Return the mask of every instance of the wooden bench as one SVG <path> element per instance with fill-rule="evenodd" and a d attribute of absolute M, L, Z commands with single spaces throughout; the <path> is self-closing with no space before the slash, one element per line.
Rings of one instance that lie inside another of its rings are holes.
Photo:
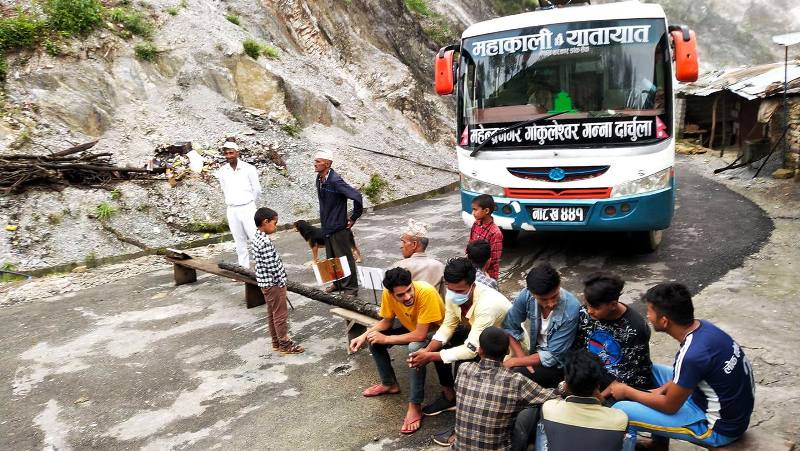
<path fill-rule="evenodd" d="M 231 279 L 245 284 L 245 299 L 247 308 L 257 307 L 266 304 L 263 295 L 255 280 L 242 274 L 227 270 L 218 267 L 217 263 L 209 260 L 192 258 L 182 259 L 167 257 L 165 258 L 173 264 L 174 279 L 176 286 L 197 282 L 197 270 Z"/>
<path fill-rule="evenodd" d="M 346 346 L 349 354 L 351 353 L 349 346 L 350 341 L 362 334 L 370 327 L 376 324 L 379 321 L 373 318 L 353 311 L 338 307 L 330 309 L 330 311 L 333 315 L 341 317 L 345 322 Z"/>

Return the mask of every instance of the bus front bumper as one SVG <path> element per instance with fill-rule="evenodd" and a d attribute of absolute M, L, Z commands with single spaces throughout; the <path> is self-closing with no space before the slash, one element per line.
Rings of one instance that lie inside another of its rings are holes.
<path fill-rule="evenodd" d="M 495 223 L 502 229 L 508 230 L 573 231 L 638 231 L 663 230 L 670 226 L 673 214 L 675 201 L 674 185 L 666 189 L 643 194 L 623 197 L 603 199 L 517 199 L 502 197 L 494 197 L 497 207 L 493 215 Z M 549 208 L 552 207 L 583 207 L 585 217 L 582 221 L 566 222 L 550 221 L 546 222 L 533 220 L 532 213 L 534 208 Z M 471 212 L 471 201 L 479 194 L 461 190 L 462 218 L 469 227 L 474 221 Z"/>

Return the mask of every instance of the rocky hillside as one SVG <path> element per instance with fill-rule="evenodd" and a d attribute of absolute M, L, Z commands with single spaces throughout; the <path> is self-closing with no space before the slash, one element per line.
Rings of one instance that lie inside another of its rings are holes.
<path fill-rule="evenodd" d="M 86 35 L 59 43 L 58 53 L 42 46 L 11 53 L 0 130 L 0 147 L 14 153 L 41 154 L 98 139 L 94 152 L 112 152 L 116 164 L 141 167 L 155 156 L 159 146 L 187 140 L 210 160 L 226 137 L 235 135 L 244 147 L 243 158 L 258 164 L 266 202 L 280 211 L 282 222 L 318 216 L 310 155 L 321 145 L 336 149 L 335 167 L 353 184 L 372 192 L 369 203 L 383 202 L 454 182 L 452 148 L 454 141 L 451 100 L 437 98 L 431 91 L 432 57 L 439 44 L 451 40 L 468 23 L 492 13 L 481 2 L 379 0 L 144 0 L 128 7 L 141 11 L 154 26 L 146 39 L 117 32 L 125 26 L 110 23 Z M 220 191 L 213 178 L 194 175 L 170 184 L 165 181 L 119 183 L 97 188 L 36 189 L 0 197 L 0 224 L 17 226 L 0 240 L 0 261 L 24 270 L 68 262 L 92 262 L 101 257 L 199 238 L 217 230 L 225 215 Z M 417 166 L 408 159 L 444 169 Z M 401 160 L 369 151 L 406 157 Z M 150 54 L 140 51 L 150 45 Z"/>

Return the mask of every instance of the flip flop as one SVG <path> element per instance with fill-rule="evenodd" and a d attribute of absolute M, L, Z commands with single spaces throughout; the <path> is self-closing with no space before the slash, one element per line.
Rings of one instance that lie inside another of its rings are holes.
<path fill-rule="evenodd" d="M 384 395 L 395 394 L 399 394 L 400 390 L 393 391 L 389 389 L 385 389 L 385 386 L 381 384 L 376 384 L 366 389 L 362 393 L 364 397 L 372 397 Z"/>
<path fill-rule="evenodd" d="M 405 434 L 407 435 L 412 434 L 418 431 L 421 427 L 421 423 L 424 416 L 422 415 L 417 418 L 410 421 L 406 418 L 402 427 L 400 431 L 401 434 Z M 416 429 L 412 429 L 409 427 L 415 423 L 417 423 L 420 425 Z"/>

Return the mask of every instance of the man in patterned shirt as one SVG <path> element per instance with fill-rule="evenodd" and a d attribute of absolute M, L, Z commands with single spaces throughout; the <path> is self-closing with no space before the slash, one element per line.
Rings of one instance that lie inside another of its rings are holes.
<path fill-rule="evenodd" d="M 503 367 L 502 361 L 509 348 L 509 337 L 502 329 L 493 326 L 485 329 L 480 335 L 478 353 L 481 357 L 481 361 L 463 363 L 459 369 L 456 380 L 456 419 L 454 448 L 458 450 L 525 450 L 535 437 L 534 433 L 540 405 L 549 399 L 557 397 L 553 390 L 543 388 L 524 376 Z"/>
<path fill-rule="evenodd" d="M 257 229 L 251 246 L 255 260 L 255 271 L 257 284 L 262 290 L 267 305 L 267 319 L 273 350 L 286 354 L 296 354 L 304 352 L 304 348 L 294 343 L 288 335 L 287 280 L 286 272 L 281 259 L 268 235 L 276 231 L 278 219 L 277 213 L 272 209 L 261 207 L 255 213 L 254 218 Z"/>
<path fill-rule="evenodd" d="M 649 348 L 650 330 L 644 318 L 628 306 L 618 301 L 625 283 L 620 277 L 609 273 L 597 272 L 588 276 L 584 281 L 584 297 L 585 303 L 579 314 L 578 321 L 578 330 L 573 347 L 577 349 L 583 348 L 598 356 L 603 364 L 607 373 L 601 383 L 601 390 L 605 389 L 612 381 L 617 380 L 641 390 L 648 390 L 654 387 L 652 376 L 652 365 Z"/>
<path fill-rule="evenodd" d="M 470 232 L 469 242 L 483 239 L 489 243 L 491 250 L 491 255 L 485 272 L 496 281 L 499 277 L 500 262 L 503 246 L 503 236 L 501 231 L 498 226 L 494 223 L 492 216 L 496 206 L 492 196 L 486 194 L 482 194 L 472 199 L 472 214 L 475 219 Z"/>

